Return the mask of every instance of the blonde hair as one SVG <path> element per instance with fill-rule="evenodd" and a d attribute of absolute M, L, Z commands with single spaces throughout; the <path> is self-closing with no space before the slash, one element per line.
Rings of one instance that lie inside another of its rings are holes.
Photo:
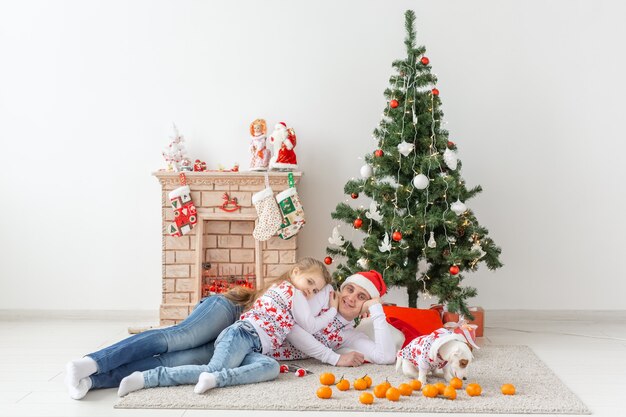
<path fill-rule="evenodd" d="M 260 125 L 261 127 L 262 134 L 266 135 L 267 131 L 266 122 L 264 119 L 255 119 L 250 125 L 249 129 L 250 131 L 251 136 L 255 136 L 254 130 L 254 126 L 256 125 Z"/>
<path fill-rule="evenodd" d="M 312 258 L 303 258 L 293 265 L 277 278 L 266 281 L 262 288 L 256 289 L 257 290 L 239 286 L 231 289 L 227 292 L 223 294 L 225 298 L 238 305 L 242 305 L 246 311 L 251 307 L 255 300 L 264 295 L 267 290 L 274 285 L 284 281 L 291 282 L 291 278 L 293 273 L 296 268 L 301 272 L 305 273 L 310 272 L 317 272 L 321 273 L 326 284 L 332 283 L 332 277 L 326 266 L 321 262 Z"/>

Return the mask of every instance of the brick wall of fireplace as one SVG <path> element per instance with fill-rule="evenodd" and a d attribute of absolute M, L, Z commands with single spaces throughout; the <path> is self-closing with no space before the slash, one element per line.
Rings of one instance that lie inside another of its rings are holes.
<path fill-rule="evenodd" d="M 175 324 L 187 317 L 202 296 L 207 275 L 231 276 L 254 275 L 257 286 L 263 285 L 264 280 L 274 278 L 296 261 L 297 236 L 285 241 L 276 236 L 265 242 L 257 242 L 252 236 L 257 216 L 251 200 L 253 194 L 265 188 L 265 173 L 255 172 L 186 172 L 187 182 L 191 190 L 192 199 L 198 211 L 198 222 L 191 232 L 181 237 L 169 236 L 166 226 L 175 219 L 167 193 L 180 186 L 178 173 L 160 171 L 154 173 L 162 186 L 162 301 L 160 309 L 160 321 L 162 325 Z M 270 185 L 276 194 L 288 187 L 287 172 L 269 172 Z M 231 198 L 236 197 L 240 208 L 232 212 L 222 211 L 224 192 Z M 294 172 L 294 181 L 298 183 L 302 173 Z"/>

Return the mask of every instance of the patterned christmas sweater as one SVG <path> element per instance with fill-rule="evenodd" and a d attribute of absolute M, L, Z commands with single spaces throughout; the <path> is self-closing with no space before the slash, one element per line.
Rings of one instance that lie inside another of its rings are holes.
<path fill-rule="evenodd" d="M 277 349 L 273 349 L 268 355 L 278 360 L 298 360 L 313 357 L 325 363 L 336 365 L 340 355 L 333 350 L 344 348 L 358 351 L 364 354 L 365 358 L 372 363 L 383 364 L 394 363 L 396 349 L 386 322 L 386 318 L 381 305 L 377 304 L 370 308 L 370 313 L 374 324 L 375 334 L 375 340 L 371 340 L 367 335 L 354 328 L 354 321 L 348 321 L 339 314 L 323 329 L 313 334 L 309 334 L 298 326 L 294 326 L 286 341 Z M 296 343 L 299 348 L 294 347 Z"/>
<path fill-rule="evenodd" d="M 397 357 L 405 359 L 411 362 L 415 367 L 427 370 L 441 369 L 448 363 L 438 353 L 439 348 L 445 343 L 451 340 L 459 340 L 457 336 L 454 332 L 441 327 L 428 335 L 420 336 L 413 340 L 397 353 Z"/>
<path fill-rule="evenodd" d="M 332 308 L 315 318 L 304 294 L 287 281 L 283 281 L 267 290 L 263 296 L 256 300 L 250 310 L 243 313 L 239 319 L 250 322 L 256 329 L 261 341 L 263 354 L 273 349 L 277 349 L 282 345 L 286 337 L 292 330 L 296 323 L 304 329 L 310 332 L 317 332 L 328 324 L 336 314 L 336 309 Z"/>

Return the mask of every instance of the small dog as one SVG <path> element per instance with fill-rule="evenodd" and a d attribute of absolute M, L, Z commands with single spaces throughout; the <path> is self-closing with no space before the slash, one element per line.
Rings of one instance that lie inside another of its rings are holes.
<path fill-rule="evenodd" d="M 418 379 L 424 386 L 427 382 L 427 377 L 429 372 L 433 373 L 442 368 L 444 377 L 447 383 L 454 377 L 466 380 L 468 375 L 468 368 L 473 359 L 472 346 L 477 347 L 471 339 L 466 339 L 463 335 L 447 329 L 441 328 L 428 335 L 421 336 L 413 340 L 397 353 L 396 371 L 402 370 L 404 375 Z"/>

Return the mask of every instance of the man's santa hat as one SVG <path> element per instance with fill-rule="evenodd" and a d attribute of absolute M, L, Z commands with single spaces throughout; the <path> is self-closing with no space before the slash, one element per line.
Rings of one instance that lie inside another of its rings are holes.
<path fill-rule="evenodd" d="M 374 270 L 371 270 L 366 272 L 359 272 L 348 277 L 342 284 L 340 289 L 343 289 L 344 286 L 350 283 L 360 286 L 368 292 L 372 298 L 382 297 L 387 292 L 387 288 L 382 276 L 380 273 Z"/>

